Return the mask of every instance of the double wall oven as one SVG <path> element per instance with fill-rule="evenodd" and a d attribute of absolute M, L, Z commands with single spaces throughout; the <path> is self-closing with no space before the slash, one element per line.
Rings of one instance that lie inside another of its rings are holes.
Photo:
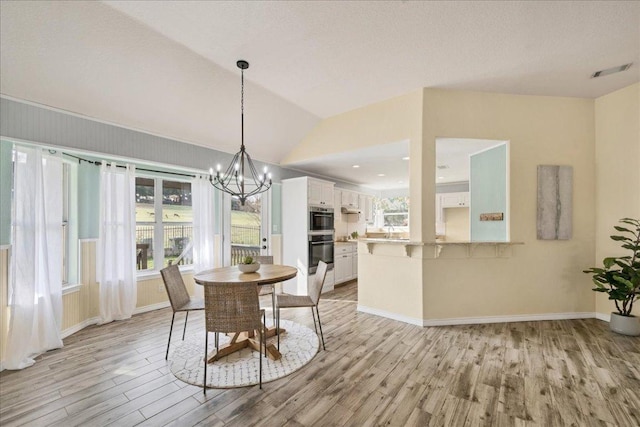
<path fill-rule="evenodd" d="M 319 261 L 323 261 L 328 264 L 328 269 L 333 269 L 334 261 L 334 212 L 333 208 L 316 207 L 309 207 L 309 221 L 308 248 L 309 274 L 314 274 L 317 269 Z"/>
<path fill-rule="evenodd" d="M 309 274 L 314 274 L 317 269 L 319 261 L 323 261 L 328 264 L 328 269 L 332 269 L 334 264 L 334 241 L 333 232 L 330 234 L 310 234 L 308 237 L 308 250 L 309 270 Z"/>
<path fill-rule="evenodd" d="M 313 207 L 309 207 L 309 233 L 319 232 L 334 233 L 334 212 L 333 208 Z"/>

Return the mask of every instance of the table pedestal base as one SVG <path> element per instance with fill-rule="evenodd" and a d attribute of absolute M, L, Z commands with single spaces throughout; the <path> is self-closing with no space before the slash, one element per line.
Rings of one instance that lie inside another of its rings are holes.
<path fill-rule="evenodd" d="M 207 355 L 207 363 L 211 363 L 224 357 L 248 347 L 255 351 L 261 352 L 259 336 L 259 333 L 255 332 L 238 332 L 240 333 L 233 333 L 231 342 L 220 347 L 217 352 L 214 350 Z M 266 344 L 266 353 L 271 360 L 277 360 L 281 358 L 281 354 L 274 344 Z M 266 338 L 276 336 L 276 327 L 272 327 L 266 329 Z M 279 332 L 281 334 L 287 331 L 280 327 Z"/>

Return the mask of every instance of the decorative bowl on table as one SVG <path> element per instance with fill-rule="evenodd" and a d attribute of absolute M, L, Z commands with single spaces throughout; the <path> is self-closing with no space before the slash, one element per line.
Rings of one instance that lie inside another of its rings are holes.
<path fill-rule="evenodd" d="M 256 262 L 253 263 L 245 264 L 244 263 L 238 264 L 238 269 L 243 273 L 252 273 L 258 271 L 260 267 L 260 263 Z"/>

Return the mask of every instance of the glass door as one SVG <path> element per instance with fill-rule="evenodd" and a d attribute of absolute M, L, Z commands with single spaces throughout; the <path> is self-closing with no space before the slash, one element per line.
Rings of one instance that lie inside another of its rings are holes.
<path fill-rule="evenodd" d="M 244 206 L 240 205 L 240 201 L 225 194 L 223 206 L 225 211 L 229 215 L 222 215 L 226 220 L 224 224 L 224 265 L 236 265 L 248 256 L 269 255 L 270 238 L 269 233 L 269 192 L 256 195 L 247 199 Z"/>

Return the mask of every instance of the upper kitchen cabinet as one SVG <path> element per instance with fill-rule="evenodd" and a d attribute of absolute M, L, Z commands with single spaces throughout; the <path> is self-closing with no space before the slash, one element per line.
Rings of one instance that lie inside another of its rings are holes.
<path fill-rule="evenodd" d="M 359 194 L 355 192 L 351 191 L 343 190 L 342 193 L 342 206 L 347 207 L 355 208 L 359 208 Z"/>
<path fill-rule="evenodd" d="M 342 202 L 342 192 L 339 188 L 334 188 L 334 208 L 335 206 L 334 214 L 334 218 L 336 222 L 338 222 L 342 220 L 342 216 L 340 207 Z"/>
<path fill-rule="evenodd" d="M 374 220 L 373 203 L 373 197 L 371 196 L 360 194 L 359 197 L 359 208 L 361 209 L 364 220 L 365 223 L 369 224 L 373 224 Z"/>
<path fill-rule="evenodd" d="M 318 206 L 327 206 L 329 207 L 333 206 L 334 198 L 334 183 L 331 182 L 308 178 L 308 204 Z"/>
<path fill-rule="evenodd" d="M 469 192 L 457 192 L 453 193 L 444 193 L 440 194 L 440 203 L 442 208 L 461 207 L 468 207 L 470 198 L 469 196 Z"/>

